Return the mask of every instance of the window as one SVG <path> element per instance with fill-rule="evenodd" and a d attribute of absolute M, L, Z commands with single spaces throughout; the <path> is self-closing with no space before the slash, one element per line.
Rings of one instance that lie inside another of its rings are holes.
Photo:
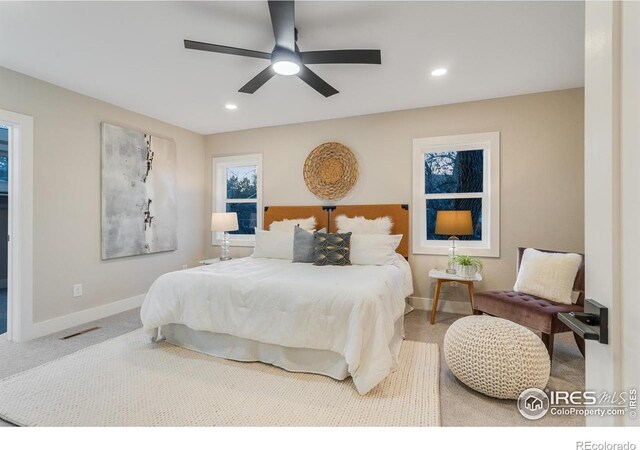
<path fill-rule="evenodd" d="M 499 257 L 499 198 L 500 190 L 499 183 L 500 153 L 499 132 L 486 133 L 414 139 L 413 144 L 413 227 L 412 237 L 413 253 L 420 254 L 447 254 L 450 247 L 449 236 L 436 234 L 435 229 L 437 211 L 462 210 L 471 211 L 473 235 L 458 236 L 457 248 L 466 255 Z"/>
<path fill-rule="evenodd" d="M 252 154 L 248 155 L 213 158 L 213 179 L 214 199 L 213 210 L 217 212 L 237 212 L 239 230 L 229 232 L 231 245 L 242 246 L 254 246 L 255 227 L 262 228 L 262 154 Z M 213 233 L 212 240 L 212 245 L 219 245 L 223 237 L 221 233 Z"/>

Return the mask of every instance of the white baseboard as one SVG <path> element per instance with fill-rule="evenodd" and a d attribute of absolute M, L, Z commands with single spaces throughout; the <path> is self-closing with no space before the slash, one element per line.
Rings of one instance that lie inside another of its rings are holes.
<path fill-rule="evenodd" d="M 146 294 L 139 295 L 96 307 L 80 311 L 67 315 L 40 322 L 34 323 L 32 329 L 30 339 L 36 338 L 54 333 L 73 327 L 97 320 L 136 308 L 141 306 L 145 298 Z"/>
<path fill-rule="evenodd" d="M 438 311 L 451 313 L 468 315 L 472 313 L 472 309 L 469 302 L 457 301 L 450 301 L 442 299 L 439 299 L 438 306 Z M 409 303 L 414 309 L 427 310 L 431 311 L 433 303 L 433 299 L 429 298 L 417 297 L 409 297 Z"/>

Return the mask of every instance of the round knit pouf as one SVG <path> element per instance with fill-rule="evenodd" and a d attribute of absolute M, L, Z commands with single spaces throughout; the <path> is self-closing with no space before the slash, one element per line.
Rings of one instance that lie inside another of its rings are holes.
<path fill-rule="evenodd" d="M 548 352 L 541 339 L 528 329 L 508 320 L 487 316 L 470 316 L 458 320 L 451 325 L 445 334 L 444 347 L 445 359 L 451 371 L 462 383 L 475 390 L 489 396 L 504 399 L 517 399 L 526 388 L 544 388 L 548 382 L 550 371 L 550 361 Z"/>

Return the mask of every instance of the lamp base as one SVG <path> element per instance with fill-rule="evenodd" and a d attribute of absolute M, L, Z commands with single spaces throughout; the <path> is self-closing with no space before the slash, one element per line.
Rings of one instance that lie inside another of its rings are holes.
<path fill-rule="evenodd" d="M 457 272 L 455 268 L 455 264 L 454 260 L 456 255 L 456 251 L 455 242 L 459 239 L 455 236 L 451 236 L 449 239 L 451 242 L 451 246 L 448 253 L 448 268 L 445 273 L 452 274 L 456 274 Z"/>
<path fill-rule="evenodd" d="M 228 234 L 225 230 L 223 237 L 223 239 L 221 245 L 221 252 L 220 261 L 227 261 L 231 259 L 231 257 L 229 251 L 229 243 Z"/>

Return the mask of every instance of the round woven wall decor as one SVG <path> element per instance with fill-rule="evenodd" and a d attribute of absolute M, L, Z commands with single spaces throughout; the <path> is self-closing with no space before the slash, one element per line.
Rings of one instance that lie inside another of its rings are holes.
<path fill-rule="evenodd" d="M 356 158 L 350 150 L 342 144 L 334 142 L 329 142 L 316 147 L 308 156 L 305 162 L 303 171 L 305 183 L 310 191 L 318 197 L 327 200 L 335 200 L 344 197 L 356 183 L 358 176 L 358 166 Z"/>

